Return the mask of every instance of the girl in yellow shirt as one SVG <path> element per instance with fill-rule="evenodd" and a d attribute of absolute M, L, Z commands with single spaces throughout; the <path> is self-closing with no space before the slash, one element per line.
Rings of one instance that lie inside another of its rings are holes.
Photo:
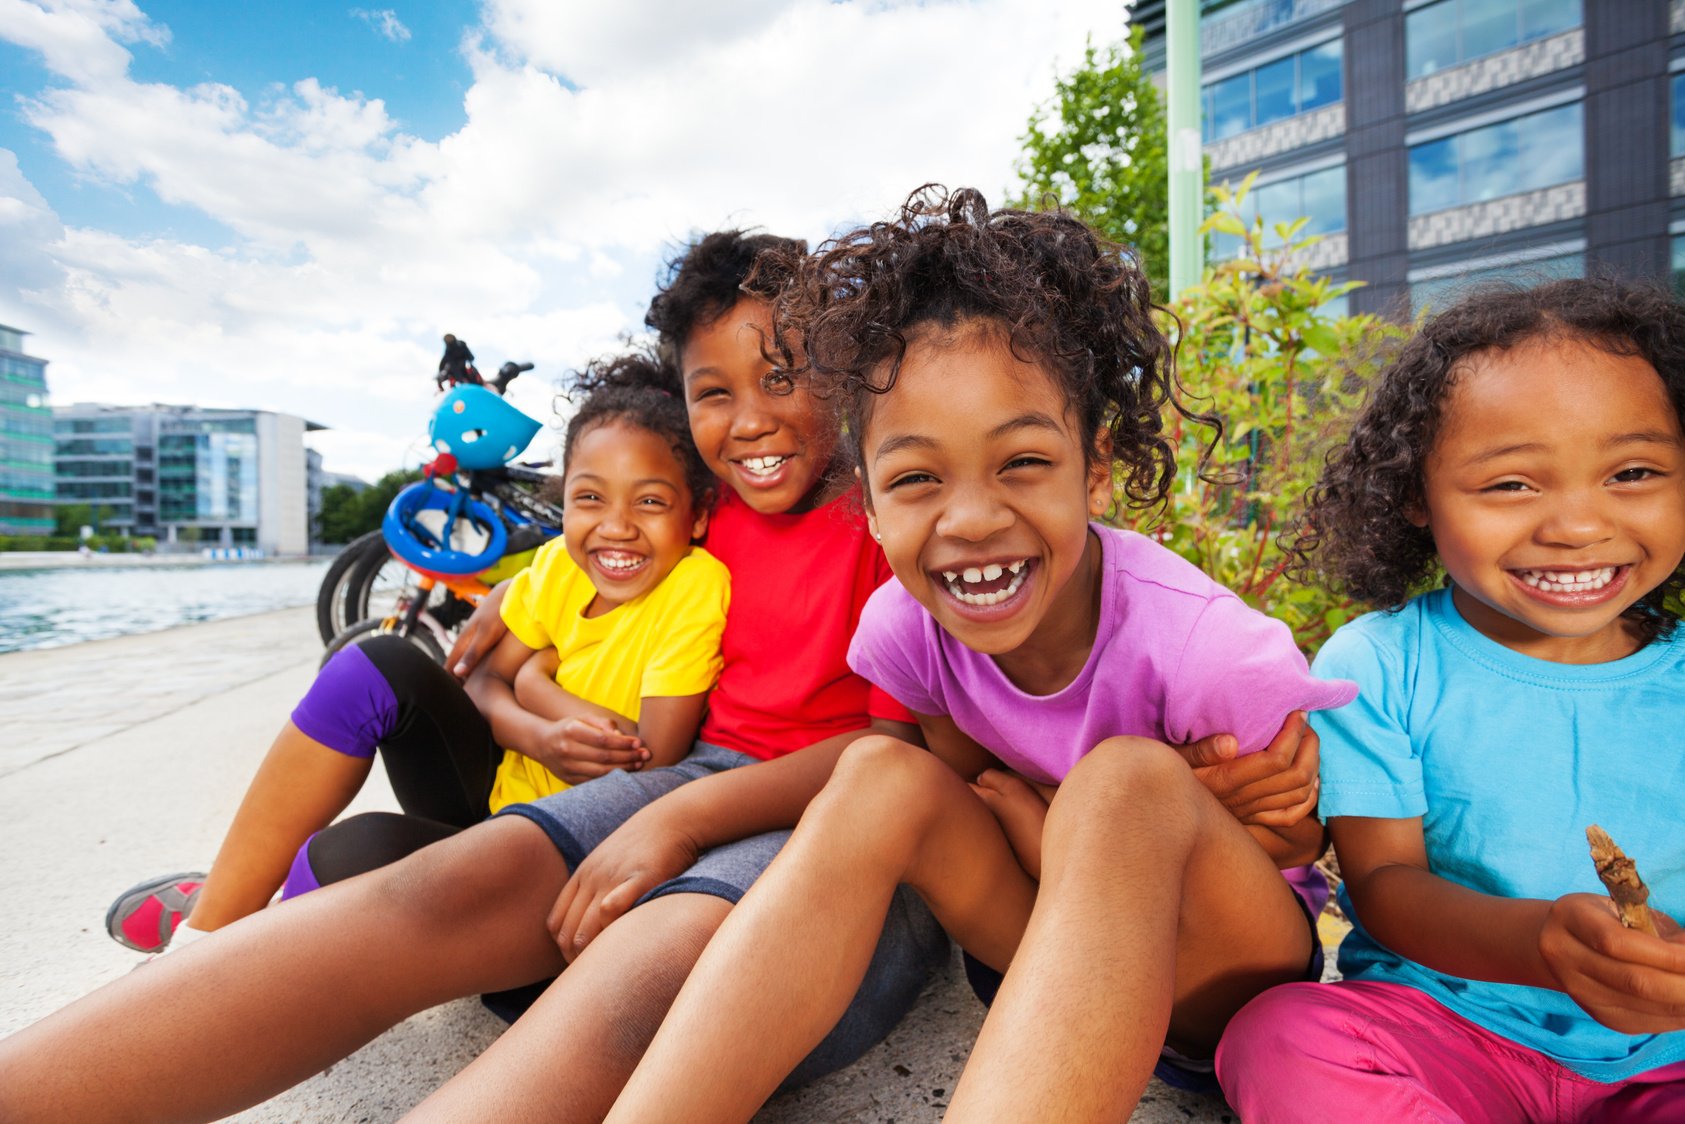
<path fill-rule="evenodd" d="M 510 585 L 500 610 L 510 632 L 463 685 L 400 637 L 379 637 L 336 654 L 283 727 L 243 801 L 210 872 L 151 879 L 121 896 L 108 913 L 107 928 L 118 942 L 148 953 L 210 931 L 264 907 L 285 880 L 284 898 L 386 863 L 473 824 L 507 804 L 531 800 L 608 772 L 674 764 L 690 750 L 720 666 L 720 640 L 730 593 L 726 567 L 694 543 L 704 534 L 715 480 L 694 448 L 683 403 L 661 387 L 673 379 L 654 358 L 635 353 L 591 366 L 575 383 L 587 395 L 570 424 L 563 452 L 564 535 L 544 547 Z M 318 841 L 315 835 L 346 807 L 368 775 L 378 749 L 403 813 L 359 816 Z"/>

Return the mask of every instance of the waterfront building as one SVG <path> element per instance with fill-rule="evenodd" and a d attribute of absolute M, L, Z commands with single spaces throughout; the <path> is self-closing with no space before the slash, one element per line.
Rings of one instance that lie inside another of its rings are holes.
<path fill-rule="evenodd" d="M 0 324 L 0 536 L 50 534 L 54 528 L 53 438 L 45 377 L 46 361 L 26 354 L 24 342 L 25 331 Z"/>
<path fill-rule="evenodd" d="M 272 412 L 166 405 L 122 406 L 82 403 L 52 408 L 57 503 L 90 505 L 102 531 L 157 538 L 161 550 L 207 547 L 255 547 L 271 554 L 305 553 L 309 548 L 314 511 L 310 498 L 320 492 L 320 458 L 313 461 L 303 443 L 304 433 L 325 428 L 301 418 Z"/>
<path fill-rule="evenodd" d="M 1271 224 L 1304 215 L 1323 241 L 1309 250 L 1309 264 L 1330 276 L 1367 282 L 1349 298 L 1351 311 L 1402 313 L 1447 299 L 1454 287 L 1491 277 L 1539 278 L 1600 272 L 1661 278 L 1685 268 L 1685 0 L 1207 0 L 1201 5 L 1202 137 L 1212 182 L 1236 184 L 1254 169 L 1259 173 L 1248 207 Z M 1165 54 L 1165 0 L 1140 0 L 1131 17 L 1144 28 L 1147 69 L 1162 74 Z M 1233 255 L 1236 240 L 1216 237 L 1212 256 Z"/>

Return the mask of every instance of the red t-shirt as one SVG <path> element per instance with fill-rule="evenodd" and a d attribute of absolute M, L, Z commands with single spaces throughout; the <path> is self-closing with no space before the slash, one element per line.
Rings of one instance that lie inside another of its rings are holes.
<path fill-rule="evenodd" d="M 864 728 L 872 717 L 912 723 L 911 713 L 848 667 L 845 655 L 866 600 L 891 574 L 880 548 L 869 536 L 856 490 L 808 513 L 766 515 L 755 512 L 726 487 L 712 515 L 705 545 L 731 572 L 730 602 L 722 641 L 723 671 L 710 697 L 700 739 L 764 759 L 782 756 L 834 735 Z"/>

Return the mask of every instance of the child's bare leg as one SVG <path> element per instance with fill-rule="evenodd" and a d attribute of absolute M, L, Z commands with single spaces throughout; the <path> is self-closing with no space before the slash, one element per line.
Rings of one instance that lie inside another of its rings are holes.
<path fill-rule="evenodd" d="M 947 932 L 986 962 L 1003 966 L 1010 960 L 1034 899 L 1035 885 L 1018 865 L 993 815 L 958 776 L 927 752 L 888 738 L 864 738 L 846 749 L 826 789 L 812 802 L 788 844 L 718 930 L 609 1118 L 634 1122 L 746 1120 L 843 1015 L 866 973 L 896 885 L 906 882 L 919 891 Z"/>
<path fill-rule="evenodd" d="M 400 862 L 259 913 L 215 935 L 131 973 L 0 1043 L 0 1120 L 212 1119 L 249 1106 L 319 1071 L 409 1015 L 455 997 L 512 987 L 556 973 L 564 964 L 545 927 L 545 918 L 568 875 L 564 861 L 542 831 L 528 821 L 509 816 L 478 826 Z"/>
<path fill-rule="evenodd" d="M 1195 778 L 1179 754 L 1155 741 L 1119 738 L 1098 746 L 1072 771 L 1051 804 L 1043 841 L 1043 881 L 1034 914 L 952 1100 L 949 1119 L 956 1121 L 1045 1119 L 1111 1121 L 1126 1118 L 1142 1092 L 1165 1037 L 1181 1049 L 1209 1056 L 1228 1018 L 1265 987 L 1300 978 L 1312 952 L 1310 928 L 1286 883 L 1254 840 Z"/>
<path fill-rule="evenodd" d="M 685 893 L 660 897 L 627 913 L 598 936 L 520 1020 L 472 1063 L 419 1106 L 410 1119 L 450 1122 L 477 1120 L 602 1120 L 642 1055 L 704 947 L 732 907 L 727 900 L 705 894 Z"/>
<path fill-rule="evenodd" d="M 338 752 L 309 737 L 288 720 L 278 735 L 244 796 L 186 923 L 202 931 L 214 930 L 264 908 L 282 884 L 298 850 L 310 835 L 330 824 L 360 790 L 372 767 L 372 759 Z"/>

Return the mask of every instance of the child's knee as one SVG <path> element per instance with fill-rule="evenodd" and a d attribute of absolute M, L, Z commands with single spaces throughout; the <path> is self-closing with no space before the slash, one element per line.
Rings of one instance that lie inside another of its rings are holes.
<path fill-rule="evenodd" d="M 1168 814 L 1185 822 L 1188 800 L 1200 786 L 1185 760 L 1171 747 L 1152 739 L 1137 737 L 1114 737 L 1100 743 L 1071 769 L 1050 806 L 1054 815 L 1086 815 L 1090 809 L 1116 809 L 1125 800 L 1134 814 Z"/>
<path fill-rule="evenodd" d="M 541 925 L 548 910 L 569 876 L 564 860 L 540 828 L 517 817 L 502 817 L 438 842 L 365 876 L 364 883 L 375 907 L 405 925 L 454 933 L 468 919 L 502 921 L 512 909 L 533 913 L 527 920 Z"/>
<path fill-rule="evenodd" d="M 824 791 L 829 796 L 846 801 L 850 807 L 876 806 L 889 803 L 902 808 L 915 807 L 933 793 L 940 792 L 947 782 L 957 782 L 958 778 L 948 767 L 926 750 L 892 737 L 872 736 L 858 739 L 844 750 Z"/>

